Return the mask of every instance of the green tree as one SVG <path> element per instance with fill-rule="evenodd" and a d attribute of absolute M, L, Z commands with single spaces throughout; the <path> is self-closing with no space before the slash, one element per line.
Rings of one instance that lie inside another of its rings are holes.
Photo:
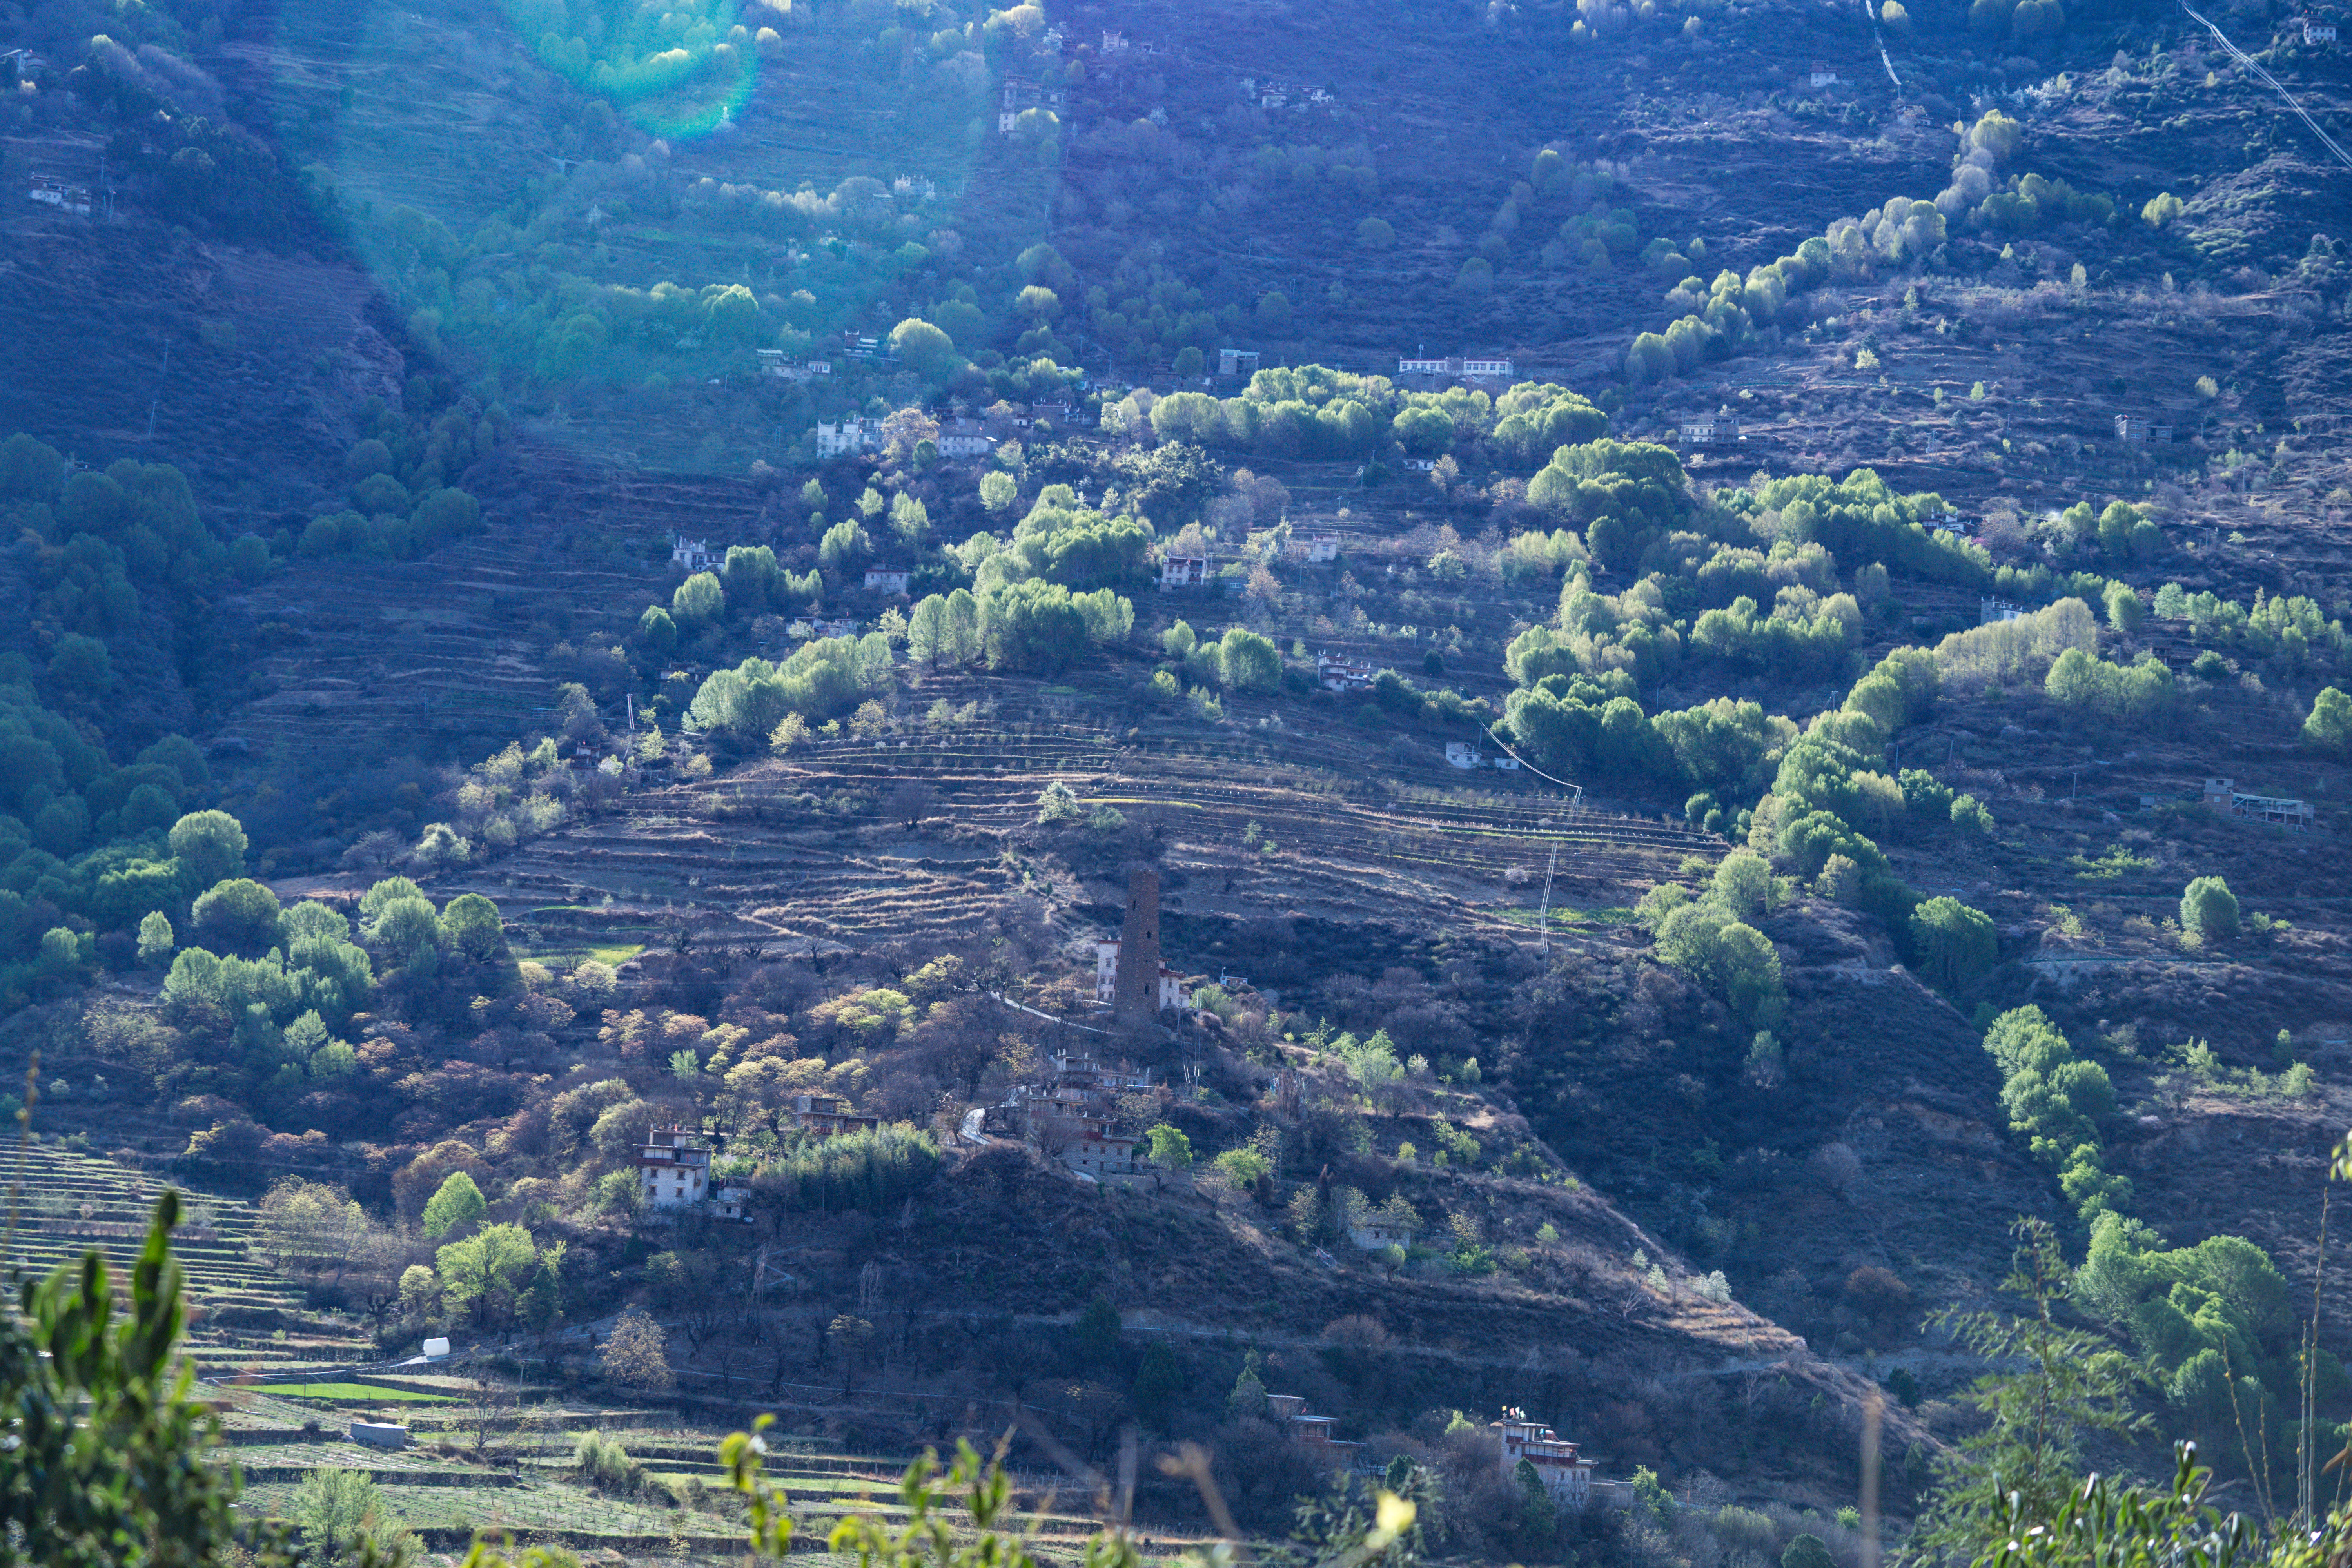
<path fill-rule="evenodd" d="M 992 470 L 982 475 L 979 482 L 978 492 L 983 504 L 990 512 L 1002 513 L 1011 507 L 1017 499 L 1019 487 L 1013 476 L 1000 470 Z"/>
<path fill-rule="evenodd" d="M 184 864 L 195 886 L 208 888 L 241 873 L 248 840 L 241 824 L 226 811 L 207 810 L 182 816 L 171 829 L 168 841 L 172 854 Z"/>
<path fill-rule="evenodd" d="M 2145 607 L 2137 594 L 2129 584 L 2119 582 L 2109 582 L 2104 596 L 2105 612 L 2110 626 L 2121 631 L 2136 630 L 2145 617 Z"/>
<path fill-rule="evenodd" d="M 2352 697 L 2332 685 L 2322 689 L 2315 698 L 2302 731 L 2305 744 L 2340 756 L 2352 750 Z"/>
<path fill-rule="evenodd" d="M 9 1412 L 9 1445 L 0 1480 L 0 1555 L 43 1568 L 206 1568 L 234 1560 L 236 1471 L 208 1459 L 221 1440 L 217 1418 L 194 1393 L 194 1368 L 178 1354 L 185 1317 L 184 1270 L 172 1254 L 169 1237 L 182 1213 L 179 1194 L 168 1190 L 157 1203 L 144 1246 L 121 1293 L 101 1254 L 93 1250 L 24 1288 L 16 1311 L 0 1314 L 0 1408 Z"/>
<path fill-rule="evenodd" d="M 1105 1298 L 1097 1294 L 1076 1318 L 1071 1335 L 1071 1344 L 1085 1366 L 1100 1369 L 1110 1365 L 1118 1354 L 1121 1324 L 1118 1310 Z"/>
<path fill-rule="evenodd" d="M 1518 1535 L 1531 1552 L 1551 1548 L 1557 1529 L 1557 1510 L 1541 1479 L 1529 1460 L 1523 1458 L 1516 1466 L 1513 1479 L 1517 1490 L 1520 1515 Z"/>
<path fill-rule="evenodd" d="M 2026 1300 L 2030 1310 L 2022 1316 L 1948 1310 L 1930 1320 L 1997 1370 L 1979 1377 L 1964 1398 L 1987 1418 L 1983 1428 L 1962 1438 L 1937 1462 L 1942 1485 L 1915 1528 L 1911 1549 L 1922 1559 L 1974 1562 L 2001 1542 L 2011 1496 L 2032 1517 L 2049 1517 L 2080 1485 L 2084 1443 L 2094 1435 L 2126 1436 L 2147 1424 L 2131 1407 L 2137 1374 L 2129 1358 L 2099 1335 L 2061 1326 L 2055 1315 L 2071 1294 L 2073 1279 L 2053 1230 L 2044 1221 L 2021 1219 L 2011 1228 L 2018 1244 L 2003 1289 Z"/>
<path fill-rule="evenodd" d="M 438 939 L 477 963 L 497 958 L 506 943 L 499 914 L 494 902 L 483 895 L 467 893 L 450 900 L 438 919 Z"/>
<path fill-rule="evenodd" d="M 396 960 L 404 963 L 436 947 L 439 931 L 439 921 L 431 903 L 424 898 L 414 896 L 391 900 L 379 910 L 373 931 L 373 940 Z"/>
<path fill-rule="evenodd" d="M 845 520 L 827 530 L 820 542 L 819 553 L 820 564 L 826 572 L 847 573 L 871 552 L 871 541 L 864 527 L 855 520 Z"/>
<path fill-rule="evenodd" d="M 2184 889 L 2179 907 L 2179 918 L 2182 932 L 2200 943 L 2220 940 L 2234 934 L 2239 929 L 2241 912 L 2239 903 L 2222 878 L 2208 876 L 2192 879 Z"/>
<path fill-rule="evenodd" d="M 677 625 L 669 612 L 656 605 L 647 606 L 638 621 L 636 630 L 639 640 L 646 647 L 658 656 L 666 656 L 675 650 L 678 640 Z"/>
<path fill-rule="evenodd" d="M 487 1210 L 487 1201 L 472 1176 L 462 1170 L 450 1173 L 427 1202 L 422 1215 L 422 1228 L 427 1239 L 437 1240 L 456 1230 L 478 1221 Z"/>
<path fill-rule="evenodd" d="M 281 910 L 278 899 L 267 887 L 248 879 L 238 878 L 222 881 L 196 899 L 192 909 L 193 932 L 198 943 L 215 950 L 256 955 L 278 942 L 281 930 Z"/>
<path fill-rule="evenodd" d="M 1666 912 L 1655 928 L 1655 948 L 1661 962 L 1688 973 L 1753 1028 L 1777 1020 L 1786 999 L 1780 961 L 1770 942 L 1711 900 L 1685 903 Z"/>
<path fill-rule="evenodd" d="M 402 900 L 424 900 L 423 891 L 415 882 L 406 877 L 395 876 L 377 880 L 362 897 L 359 906 L 359 923 L 362 935 L 373 939 L 384 910 L 394 901 Z"/>
<path fill-rule="evenodd" d="M 1151 1162 L 1171 1171 L 1181 1172 L 1189 1169 L 1194 1158 L 1190 1139 L 1181 1130 L 1166 1123 L 1159 1123 L 1149 1129 Z"/>
<path fill-rule="evenodd" d="M 1265 1357 L 1254 1348 L 1245 1352 L 1244 1360 L 1226 1400 L 1229 1412 L 1237 1415 L 1260 1414 L 1265 1407 L 1266 1391 L 1262 1375 Z"/>
<path fill-rule="evenodd" d="M 1082 656 L 1087 647 L 1088 627 L 1083 612 L 1074 604 L 1066 587 L 1032 579 L 1011 584 L 991 592 L 981 606 L 988 663 L 992 668 L 1049 675 L 1059 672 Z"/>
<path fill-rule="evenodd" d="M 1138 1414 L 1149 1426 L 1164 1430 L 1176 1397 L 1184 1385 L 1181 1368 L 1173 1353 L 1163 1342 L 1154 1339 L 1145 1348 L 1130 1394 Z"/>
<path fill-rule="evenodd" d="M 726 611 L 726 596 L 719 578 L 709 572 L 699 572 L 689 576 L 674 591 L 672 611 L 677 622 L 687 626 L 698 626 L 719 620 Z"/>
<path fill-rule="evenodd" d="M 297 1528 L 310 1560 L 324 1564 L 352 1563 L 372 1564 L 398 1560 L 396 1554 L 412 1551 L 415 1544 L 372 1476 L 359 1470 L 320 1468 L 307 1471 L 288 1502 L 288 1516 Z"/>
<path fill-rule="evenodd" d="M 1926 900 L 1913 910 L 1909 923 L 1913 942 L 1931 980 L 1948 992 L 1957 990 L 1990 969 L 1997 953 L 1997 931 L 1990 917 L 1948 896 Z"/>
<path fill-rule="evenodd" d="M 1229 689 L 1246 691 L 1271 691 L 1280 687 L 1282 665 L 1280 651 L 1269 638 L 1237 626 L 1226 630 L 1217 648 L 1217 663 L 1221 679 Z"/>
<path fill-rule="evenodd" d="M 1674 1494 L 1663 1486 L 1654 1470 L 1644 1466 L 1637 1466 L 1629 1484 L 1638 1506 L 1662 1525 L 1671 1524 L 1675 1502 Z"/>
<path fill-rule="evenodd" d="M 1809 1532 L 1801 1532 L 1790 1540 L 1780 1557 L 1780 1568 L 1836 1568 L 1836 1563 L 1823 1542 L 1817 1536 Z"/>
<path fill-rule="evenodd" d="M 919 375 L 934 380 L 943 380 L 953 374 L 961 362 L 953 341 L 944 330 L 919 318 L 908 318 L 898 323 L 889 335 L 889 344 L 898 359 Z"/>
<path fill-rule="evenodd" d="M 436 1271 L 441 1283 L 444 1301 L 453 1310 L 471 1308 L 479 1321 L 501 1321 L 509 1317 L 521 1292 L 538 1272 L 541 1254 L 528 1230 L 518 1224 L 491 1225 L 436 1252 Z"/>
<path fill-rule="evenodd" d="M 175 945 L 174 935 L 170 921 L 160 910 L 150 912 L 142 919 L 138 931 L 138 953 L 141 963 L 151 967 L 163 967 L 173 952 Z"/>
<path fill-rule="evenodd" d="M 1742 849 L 1727 856 L 1715 868 L 1708 897 L 1743 921 L 1771 911 L 1778 899 L 1778 885 L 1768 861 L 1752 851 Z"/>

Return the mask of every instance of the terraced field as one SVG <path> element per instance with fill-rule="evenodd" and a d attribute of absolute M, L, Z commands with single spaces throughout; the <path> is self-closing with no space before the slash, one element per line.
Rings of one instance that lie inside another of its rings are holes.
<path fill-rule="evenodd" d="M 376 1360 L 373 1346 L 357 1321 L 305 1308 L 299 1289 L 247 1251 L 254 1210 L 239 1198 L 190 1193 L 173 1247 L 186 1272 L 194 1311 L 186 1343 L 202 1375 L 216 1377 L 242 1374 L 270 1381 L 312 1369 L 344 1366 Z M 49 1142 L 0 1151 L 0 1166 L 18 1192 L 16 1223 L 5 1238 L 0 1270 L 43 1274 L 96 1246 L 118 1277 L 126 1275 L 142 1247 L 154 1204 L 165 1185 L 152 1174 Z"/>
<path fill-rule="evenodd" d="M 1558 886 L 1585 906 L 1623 907 L 1691 853 L 1720 853 L 1721 842 L 1681 825 L 1580 806 L 1558 791 L 1478 791 L 1389 779 L 1350 738 L 1233 729 L 1147 734 L 1080 724 L 930 727 L 910 721 L 902 731 L 875 739 L 821 742 L 704 780 L 643 790 L 606 818 L 576 826 L 436 888 L 488 893 L 547 948 L 650 938 L 676 926 L 706 943 L 861 943 L 872 940 L 951 941 L 978 931 L 1002 900 L 1024 891 L 1059 904 L 1097 904 L 1118 897 L 1115 870 L 1070 871 L 1046 862 L 1098 861 L 1083 822 L 1024 833 L 1049 784 L 1157 827 L 1171 874 L 1171 913 L 1219 919 L 1286 918 L 1347 922 L 1433 917 L 1451 925 L 1522 923 L 1558 849 Z M 929 792 L 919 824 L 882 819 L 891 792 L 908 783 Z M 927 681 L 908 705 L 959 697 L 959 683 Z"/>

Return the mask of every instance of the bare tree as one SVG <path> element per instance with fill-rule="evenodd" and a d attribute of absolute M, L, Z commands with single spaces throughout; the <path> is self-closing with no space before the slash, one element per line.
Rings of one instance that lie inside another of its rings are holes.
<path fill-rule="evenodd" d="M 911 778 L 899 781 L 890 791 L 885 800 L 885 809 L 892 818 L 905 821 L 910 829 L 919 827 L 922 819 L 936 810 L 936 794 L 928 784 Z"/>

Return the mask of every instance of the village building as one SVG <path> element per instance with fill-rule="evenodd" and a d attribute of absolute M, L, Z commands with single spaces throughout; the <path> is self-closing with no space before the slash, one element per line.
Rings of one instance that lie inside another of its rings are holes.
<path fill-rule="evenodd" d="M 1400 358 L 1399 374 L 1469 379 L 1508 379 L 1516 374 L 1514 361 L 1507 357 L 1480 358 L 1454 356 L 1443 358 Z"/>
<path fill-rule="evenodd" d="M 1683 423 L 1679 428 L 1681 438 L 1687 445 L 1701 447 L 1738 443 L 1746 439 L 1736 415 L 1720 411 L 1713 416 L 1703 416 Z"/>
<path fill-rule="evenodd" d="M 1122 935 L 1111 958 L 1113 986 L 1111 1004 L 1119 1013 L 1146 1016 L 1182 1004 L 1181 983 L 1162 962 L 1159 917 L 1160 883 L 1158 870 L 1149 866 L 1139 866 L 1131 870 Z M 1098 973 L 1102 959 L 1098 950 Z"/>
<path fill-rule="evenodd" d="M 1065 108 L 1065 94 L 1057 89 L 1041 89 L 1038 83 L 1024 78 L 1008 75 L 1003 84 L 997 126 L 1001 134 L 1011 134 L 1022 113 L 1031 109 L 1040 109 L 1057 113 Z"/>
<path fill-rule="evenodd" d="M 1164 591 L 1206 586 L 1213 579 L 1207 556 L 1170 555 L 1163 556 L 1159 587 Z"/>
<path fill-rule="evenodd" d="M 992 454 L 998 443 L 983 421 L 966 417 L 957 417 L 942 423 L 935 442 L 941 457 L 955 460 L 982 459 Z"/>
<path fill-rule="evenodd" d="M 1116 1001 L 1118 958 L 1122 943 L 1117 940 L 1095 942 L 1097 956 L 1096 1000 L 1104 1005 L 1110 1005 Z M 1157 988 L 1159 1011 L 1176 1010 L 1185 1006 L 1186 998 L 1182 975 L 1163 962 L 1160 967 Z"/>
<path fill-rule="evenodd" d="M 869 567 L 864 573 L 864 585 L 868 589 L 877 589 L 889 594 L 903 595 L 908 594 L 911 574 L 909 570 L 901 568 Z"/>
<path fill-rule="evenodd" d="M 1995 597 L 1980 597 L 1980 625 L 1988 625 L 2023 618 L 2030 612 L 2021 606 Z"/>
<path fill-rule="evenodd" d="M 1402 1248 L 1410 1247 L 1413 1232 L 1406 1226 L 1371 1215 L 1349 1226 L 1349 1239 L 1358 1247 L 1366 1251 L 1377 1251 L 1392 1245 Z"/>
<path fill-rule="evenodd" d="M 676 1209 L 701 1203 L 708 1194 L 710 1152 L 698 1134 L 674 1126 L 649 1131 L 635 1163 L 640 1173 L 642 1196 L 647 1207 L 655 1209 Z"/>
<path fill-rule="evenodd" d="M 816 376 L 829 376 L 833 372 L 832 362 L 824 360 L 794 361 L 780 349 L 760 349 L 756 352 L 761 374 L 797 382 L 805 382 Z"/>
<path fill-rule="evenodd" d="M 2209 778 L 2204 781 L 2203 801 L 2221 814 L 2245 820 L 2266 822 L 2300 831 L 2311 828 L 2315 816 L 2315 809 L 2305 801 L 2284 797 L 2266 797 L 2235 790 L 2233 779 Z"/>
<path fill-rule="evenodd" d="M 815 442 L 818 458 L 824 458 L 853 453 L 877 449 L 881 442 L 880 421 L 850 416 L 836 424 L 819 423 L 816 426 Z"/>
<path fill-rule="evenodd" d="M 1229 377 L 1239 376 L 1254 376 L 1258 370 L 1261 357 L 1259 351 L 1230 348 L 1221 348 L 1218 353 L 1218 375 Z"/>
<path fill-rule="evenodd" d="M 815 639 L 835 639 L 855 637 L 857 634 L 857 624 L 849 618 L 816 619 L 809 623 L 810 634 Z"/>
<path fill-rule="evenodd" d="M 1305 1397 L 1288 1394 L 1267 1394 L 1266 1403 L 1269 1417 L 1285 1426 L 1293 1441 L 1321 1450 L 1328 1450 L 1336 1459 L 1351 1460 L 1355 1451 L 1362 1447 L 1361 1443 L 1335 1437 L 1336 1418 L 1308 1412 Z"/>
<path fill-rule="evenodd" d="M 1523 1460 L 1530 1466 L 1555 1505 L 1581 1510 L 1591 1499 L 1593 1462 L 1579 1458 L 1579 1445 L 1559 1439 L 1551 1427 L 1529 1420 L 1520 1408 L 1506 1408 L 1502 1420 L 1492 1425 L 1499 1433 L 1499 1467 L 1506 1481 L 1515 1478 Z"/>
<path fill-rule="evenodd" d="M 2154 424 L 2143 416 L 2119 414 L 2114 416 L 2114 427 L 2116 437 L 2126 444 L 2170 444 L 2174 436 L 2170 425 Z"/>
<path fill-rule="evenodd" d="M 898 175 L 894 178 L 892 189 L 895 196 L 913 200 L 929 200 L 937 195 L 936 183 L 927 177 Z"/>
<path fill-rule="evenodd" d="M 1100 52 L 1106 56 L 1124 52 L 1129 48 L 1129 43 L 1121 30 L 1106 28 L 1101 31 Z"/>
<path fill-rule="evenodd" d="M 672 564 L 682 568 L 689 574 L 724 569 L 723 552 L 712 550 L 706 541 L 690 539 L 680 533 L 673 535 Z"/>
<path fill-rule="evenodd" d="M 843 1097 L 820 1093 L 800 1093 L 793 1096 L 793 1117 L 794 1126 L 824 1139 L 853 1132 L 872 1131 L 879 1125 L 879 1118 L 856 1114 L 850 1110 L 848 1100 Z"/>
<path fill-rule="evenodd" d="M 1812 67 L 1808 75 L 1808 87 L 1812 89 L 1820 89 L 1840 84 L 1841 79 L 1833 69 L 1819 65 Z"/>
<path fill-rule="evenodd" d="M 717 1189 L 709 1205 L 710 1214 L 716 1218 L 731 1221 L 747 1221 L 750 1217 L 746 1211 L 746 1205 L 751 1196 L 751 1189 L 742 1187 L 729 1186 Z"/>
<path fill-rule="evenodd" d="M 1318 531 L 1305 534 L 1303 538 L 1307 561 L 1310 563 L 1328 563 L 1337 560 L 1340 548 L 1340 540 L 1337 531 Z"/>
<path fill-rule="evenodd" d="M 1378 672 L 1371 661 L 1318 653 L 1317 657 L 1318 680 L 1324 689 L 1340 692 L 1368 690 L 1374 685 Z"/>
<path fill-rule="evenodd" d="M 1486 765 L 1486 760 L 1482 752 L 1475 746 L 1466 742 L 1455 741 L 1446 742 L 1445 759 L 1449 765 L 1465 770 L 1475 769 Z"/>
<path fill-rule="evenodd" d="M 1057 1081 L 1087 1084 L 1106 1094 L 1141 1091 L 1153 1086 L 1153 1074 L 1150 1068 L 1111 1068 L 1097 1064 L 1088 1053 L 1075 1053 L 1064 1047 L 1047 1057 Z"/>
<path fill-rule="evenodd" d="M 1143 1142 L 1135 1136 L 1113 1131 L 1107 1122 L 1089 1121 L 1077 1124 L 1060 1148 L 1058 1156 L 1064 1164 L 1082 1176 L 1098 1180 L 1106 1176 L 1126 1176 L 1144 1173 L 1138 1152 Z"/>
<path fill-rule="evenodd" d="M 2337 42 L 2338 37 L 2337 24 L 2331 20 L 2315 17 L 2307 17 L 2301 20 L 2302 41 L 2307 46 L 2332 45 Z"/>

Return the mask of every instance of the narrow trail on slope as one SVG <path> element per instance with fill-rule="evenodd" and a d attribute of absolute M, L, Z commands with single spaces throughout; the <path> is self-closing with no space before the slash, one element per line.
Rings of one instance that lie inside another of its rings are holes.
<path fill-rule="evenodd" d="M 2284 104 L 2298 115 L 2338 161 L 2352 168 L 2352 155 L 2335 141 L 2294 96 L 2265 69 L 2242 50 L 2212 22 L 2181 0 L 2181 9 L 2207 29 L 2234 60 L 2275 91 Z"/>
<path fill-rule="evenodd" d="M 1892 65 L 1890 57 L 1880 30 L 1879 18 L 1874 0 L 1862 0 L 1865 12 L 1872 23 L 1874 37 L 1884 68 L 1895 87 L 1899 89 L 1905 85 Z"/>

